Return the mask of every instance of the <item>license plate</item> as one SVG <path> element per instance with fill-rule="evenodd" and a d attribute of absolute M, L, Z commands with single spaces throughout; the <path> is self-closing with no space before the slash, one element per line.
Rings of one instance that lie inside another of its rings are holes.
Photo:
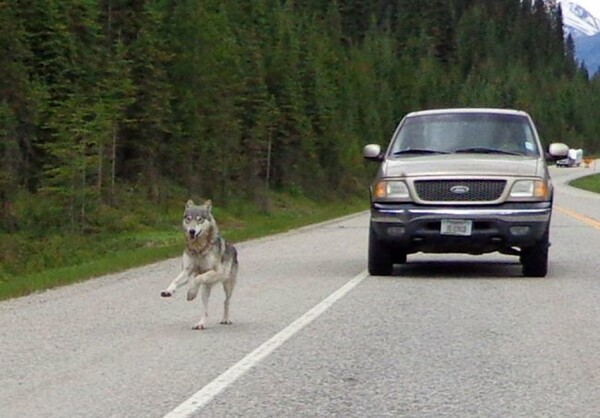
<path fill-rule="evenodd" d="M 441 234 L 443 235 L 466 236 L 470 236 L 472 231 L 472 220 L 453 220 L 447 219 L 441 221 Z"/>

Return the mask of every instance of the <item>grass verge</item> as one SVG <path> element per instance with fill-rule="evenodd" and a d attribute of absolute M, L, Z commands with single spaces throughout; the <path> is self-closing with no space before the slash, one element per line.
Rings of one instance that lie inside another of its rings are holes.
<path fill-rule="evenodd" d="M 105 236 L 99 235 L 84 241 L 79 241 L 69 246 L 60 245 L 52 249 L 58 253 L 51 256 L 65 260 L 60 267 L 32 272 L 25 274 L 9 274 L 0 267 L 0 301 L 59 286 L 70 284 L 91 278 L 132 268 L 175 257 L 181 254 L 183 247 L 183 239 L 178 228 L 179 219 L 173 219 L 173 226 L 167 230 L 130 232 L 126 234 Z M 284 196 L 277 196 L 268 211 L 261 211 L 248 204 L 233 205 L 229 209 L 214 208 L 214 213 L 223 236 L 234 243 L 250 239 L 262 237 L 358 212 L 368 209 L 368 199 L 364 197 L 357 197 L 347 201 L 317 202 L 298 197 Z M 96 251 L 99 247 L 103 251 Z"/>
<path fill-rule="evenodd" d="M 571 186 L 586 190 L 597 193 L 600 193 L 600 174 L 595 174 L 579 178 L 569 183 Z"/>

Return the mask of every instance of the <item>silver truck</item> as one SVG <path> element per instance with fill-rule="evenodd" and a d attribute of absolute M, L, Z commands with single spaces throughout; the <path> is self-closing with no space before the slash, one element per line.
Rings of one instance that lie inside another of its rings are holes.
<path fill-rule="evenodd" d="M 534 123 L 527 113 L 515 110 L 476 108 L 419 111 L 406 115 L 399 124 L 387 148 L 375 144 L 365 145 L 363 158 L 381 163 L 370 189 L 371 211 L 369 233 L 368 270 L 371 275 L 392 275 L 394 264 L 406 263 L 408 254 L 420 252 L 481 254 L 495 252 L 519 256 L 524 276 L 544 277 L 547 273 L 553 190 L 546 160 L 563 158 L 569 150 L 565 144 L 553 144 L 544 152 Z"/>

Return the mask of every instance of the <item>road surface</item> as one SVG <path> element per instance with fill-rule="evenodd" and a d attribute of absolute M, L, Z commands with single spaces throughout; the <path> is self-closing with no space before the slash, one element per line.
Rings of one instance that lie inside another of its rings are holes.
<path fill-rule="evenodd" d="M 238 244 L 240 263 L 239 281 L 231 304 L 233 326 L 218 325 L 222 309 L 221 289 L 214 288 L 207 331 L 192 331 L 200 315 L 201 302 L 186 302 L 184 290 L 169 300 L 158 296 L 179 270 L 178 258 L 73 285 L 0 303 L 0 415 L 4 417 L 322 417 L 458 417 L 572 417 L 597 416 L 600 412 L 600 252 L 600 196 L 566 187 L 568 179 L 593 172 L 596 168 L 551 168 L 557 194 L 552 222 L 549 276 L 543 279 L 523 278 L 517 257 L 494 254 L 482 256 L 412 254 L 394 277 L 369 277 L 366 272 L 368 214 L 364 213 L 278 235 Z"/>

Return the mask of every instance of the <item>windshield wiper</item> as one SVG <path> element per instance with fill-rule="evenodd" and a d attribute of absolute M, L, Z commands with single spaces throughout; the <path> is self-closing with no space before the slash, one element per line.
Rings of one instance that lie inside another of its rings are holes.
<path fill-rule="evenodd" d="M 392 155 L 397 156 L 395 155 L 414 154 L 448 154 L 448 152 L 444 151 L 435 150 L 429 149 L 404 149 L 406 150 L 395 151 Z"/>
<path fill-rule="evenodd" d="M 495 154 L 518 155 L 523 155 L 519 153 L 507 151 L 493 148 L 478 147 L 474 147 L 472 148 L 468 148 L 460 149 L 453 152 L 458 153 L 470 153 L 491 154 Z"/>

